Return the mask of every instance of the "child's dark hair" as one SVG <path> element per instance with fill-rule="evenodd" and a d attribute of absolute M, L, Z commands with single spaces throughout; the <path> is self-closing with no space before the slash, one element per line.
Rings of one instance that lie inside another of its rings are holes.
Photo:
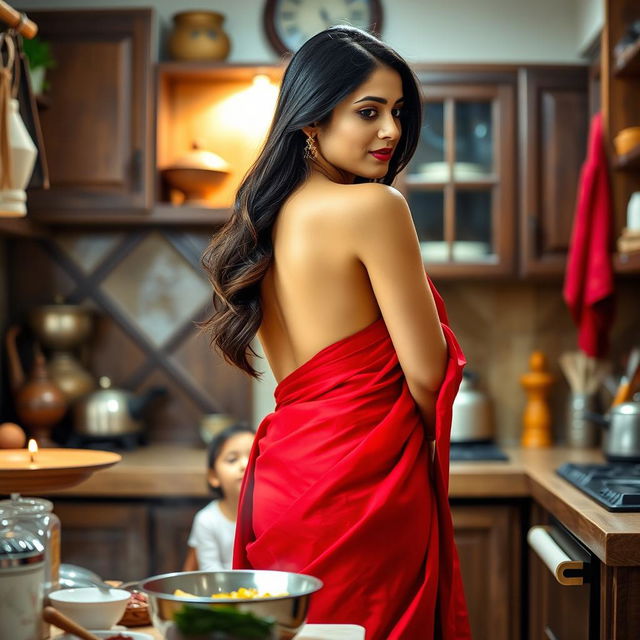
<path fill-rule="evenodd" d="M 254 435 L 255 431 L 252 427 L 245 423 L 234 423 L 221 431 L 213 437 L 208 446 L 208 452 L 207 463 L 210 470 L 214 469 L 215 463 L 227 441 L 232 437 L 241 433 L 250 433 Z M 216 498 L 223 498 L 224 494 L 221 487 L 210 487 Z"/>

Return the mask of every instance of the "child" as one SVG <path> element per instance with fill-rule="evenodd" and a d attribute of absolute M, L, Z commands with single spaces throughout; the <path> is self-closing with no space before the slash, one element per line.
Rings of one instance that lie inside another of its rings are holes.
<path fill-rule="evenodd" d="M 216 498 L 196 514 L 188 541 L 189 550 L 182 571 L 191 571 L 195 570 L 210 571 L 231 569 L 232 555 L 239 496 L 242 481 L 255 433 L 250 427 L 240 424 L 235 424 L 228 427 L 215 436 L 209 445 L 207 478 Z"/>

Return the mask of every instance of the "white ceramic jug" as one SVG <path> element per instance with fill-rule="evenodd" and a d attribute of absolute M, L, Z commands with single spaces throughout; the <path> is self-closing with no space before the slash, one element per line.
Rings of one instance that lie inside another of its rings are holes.
<path fill-rule="evenodd" d="M 19 112 L 19 105 L 17 99 L 11 99 L 8 120 L 8 134 L 11 163 L 11 182 L 9 188 L 0 189 L 0 217 L 21 217 L 26 215 L 26 194 L 25 190 L 32 173 L 37 155 L 37 150 L 26 129 Z M 0 172 L 4 170 L 0 161 Z"/>

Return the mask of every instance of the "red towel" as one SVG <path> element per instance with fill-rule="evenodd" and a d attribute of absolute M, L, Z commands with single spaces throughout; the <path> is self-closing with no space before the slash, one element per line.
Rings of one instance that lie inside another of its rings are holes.
<path fill-rule="evenodd" d="M 436 407 L 436 456 L 432 480 L 423 423 L 405 379 L 383 318 L 353 334 L 325 348 L 281 381 L 276 390 L 276 409 L 260 424 L 243 484 L 235 539 L 234 567 L 292 571 L 317 576 L 325 586 L 311 598 L 309 623 L 350 623 L 365 626 L 368 640 L 471 640 L 448 499 L 451 410 L 465 363 L 464 355 L 448 325 L 442 301 L 432 285 L 449 350 L 446 375 L 438 395 Z"/>
<path fill-rule="evenodd" d="M 610 254 L 612 220 L 612 202 L 609 181 L 607 159 L 604 146 L 602 118 L 599 113 L 592 118 L 587 156 L 581 170 L 580 182 L 564 285 L 564 298 L 578 328 L 578 345 L 588 356 L 601 357 L 606 356 L 609 346 L 609 335 L 614 315 L 614 277 Z"/>

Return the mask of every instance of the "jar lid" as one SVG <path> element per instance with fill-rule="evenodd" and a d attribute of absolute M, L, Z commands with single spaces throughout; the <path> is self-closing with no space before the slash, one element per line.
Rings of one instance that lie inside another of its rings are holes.
<path fill-rule="evenodd" d="M 43 515 L 49 513 L 53 510 L 53 505 L 51 501 L 43 498 L 34 498 L 19 496 L 19 497 L 0 501 L 0 510 L 7 507 L 16 511 L 18 515 L 22 516 L 27 515 Z"/>
<path fill-rule="evenodd" d="M 0 571 L 4 569 L 40 563 L 44 561 L 44 546 L 30 531 L 22 527 L 11 519 L 11 513 L 3 508 L 3 512 L 0 516 Z"/>

